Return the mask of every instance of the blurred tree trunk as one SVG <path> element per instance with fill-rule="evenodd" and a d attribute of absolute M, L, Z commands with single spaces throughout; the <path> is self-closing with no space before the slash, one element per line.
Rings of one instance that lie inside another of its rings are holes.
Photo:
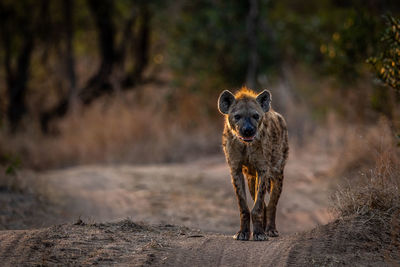
<path fill-rule="evenodd" d="M 101 56 L 101 64 L 96 74 L 91 78 L 89 80 L 86 85 L 82 90 L 79 97 L 84 105 L 90 104 L 93 100 L 102 95 L 112 91 L 112 86 L 110 80 L 110 78 L 116 58 L 115 43 L 115 37 L 116 33 L 112 18 L 114 10 L 114 2 L 111 0 L 88 0 L 88 4 L 95 21 L 98 32 L 98 38 Z"/>
<path fill-rule="evenodd" d="M 76 100 L 77 94 L 76 81 L 75 66 L 75 62 L 73 48 L 73 35 L 74 31 L 73 18 L 74 0 L 65 0 L 63 1 L 65 16 L 66 38 L 66 61 L 67 75 L 69 83 L 69 94 L 68 101 L 71 106 Z"/>
<path fill-rule="evenodd" d="M 138 17 L 137 7 L 132 7 L 130 14 L 124 26 L 122 33 L 122 37 L 117 49 L 117 55 L 114 73 L 113 74 L 113 86 L 116 91 L 122 91 L 120 90 L 127 87 L 123 85 L 126 73 L 125 72 L 125 64 L 127 56 L 127 51 L 130 44 L 134 41 L 135 35 L 133 30 Z"/>
<path fill-rule="evenodd" d="M 149 59 L 150 27 L 150 21 L 151 17 L 150 12 L 147 5 L 142 6 L 142 21 L 141 26 L 138 33 L 136 46 L 135 57 L 135 64 L 134 77 L 139 81 L 141 80 L 143 72 L 148 64 Z"/>
<path fill-rule="evenodd" d="M 247 18 L 246 32 L 248 41 L 248 46 L 249 54 L 246 81 L 247 86 L 255 90 L 256 83 L 258 64 L 257 32 L 257 28 L 259 13 L 259 0 L 249 0 L 249 12 Z"/>
<path fill-rule="evenodd" d="M 75 99 L 85 105 L 89 105 L 97 98 L 103 95 L 111 93 L 115 90 L 123 89 L 131 87 L 140 81 L 144 70 L 148 66 L 150 35 L 150 12 L 146 3 L 142 4 L 139 8 L 132 7 L 131 13 L 124 26 L 120 43 L 116 45 L 116 40 L 117 32 L 113 23 L 114 9 L 114 2 L 111 0 L 87 0 L 89 8 L 93 16 L 97 30 L 98 36 L 98 45 L 100 49 L 101 64 L 95 75 L 89 79 L 85 86 L 81 89 L 79 94 L 77 94 L 72 43 L 73 36 L 72 19 L 72 0 L 64 0 L 65 6 L 66 39 L 67 45 L 67 58 L 66 63 L 70 90 L 68 96 L 63 97 L 55 107 L 41 115 L 41 127 L 43 132 L 48 132 L 50 123 L 55 119 L 63 116 L 67 113 Z M 124 66 L 128 47 L 132 42 L 134 49 L 133 53 L 135 65 L 134 70 L 126 74 Z M 134 25 L 140 18 L 140 22 L 137 32 L 134 31 Z"/>
<path fill-rule="evenodd" d="M 58 104 L 53 108 L 49 110 L 42 113 L 40 117 L 40 121 L 42 132 L 48 133 L 49 129 L 49 125 L 50 121 L 58 117 L 61 117 L 65 115 L 73 104 L 77 101 L 77 97 L 76 76 L 74 67 L 75 63 L 73 51 L 73 35 L 74 31 L 73 20 L 74 0 L 63 0 L 64 22 L 65 28 L 64 28 L 66 44 L 65 58 L 66 74 L 68 82 L 68 93 L 66 96 L 62 97 Z"/>
<path fill-rule="evenodd" d="M 150 26 L 151 14 L 147 4 L 145 3 L 140 6 L 140 25 L 136 36 L 133 45 L 133 50 L 135 66 L 133 70 L 127 74 L 122 86 L 127 87 L 133 86 L 142 80 L 143 73 L 147 66 L 149 61 L 150 32 L 151 28 Z"/>
<path fill-rule="evenodd" d="M 92 0 L 88 0 L 89 6 L 95 19 L 99 35 L 99 44 L 102 58 L 102 62 L 98 72 L 95 76 L 91 78 L 80 94 L 80 98 L 83 104 L 89 104 L 96 98 L 113 91 L 114 87 L 120 87 L 121 81 L 123 88 L 131 87 L 141 81 L 143 73 L 148 64 L 150 40 L 150 26 L 151 14 L 147 3 L 140 3 L 138 15 L 135 8 L 132 9 L 131 14 L 125 25 L 121 42 L 118 48 L 115 43 L 116 32 L 112 19 L 114 4 L 112 0 L 104 0 L 100 1 Z M 124 65 L 127 47 L 129 43 L 133 43 L 134 50 L 133 53 L 135 65 L 134 69 L 127 74 L 123 74 Z M 133 26 L 138 19 L 140 21 L 139 28 L 137 33 L 133 32 Z M 113 82 L 116 78 L 119 81 Z M 112 77 L 115 73 L 117 77 Z M 117 78 L 121 77 L 122 81 Z"/>
<path fill-rule="evenodd" d="M 87 3 L 95 21 L 98 35 L 98 44 L 100 49 L 101 59 L 101 63 L 99 68 L 95 75 L 89 79 L 85 86 L 78 96 L 76 85 L 76 77 L 74 67 L 73 44 L 73 21 L 72 16 L 73 4 L 73 0 L 64 0 L 64 9 L 66 49 L 66 65 L 69 88 L 69 93 L 60 99 L 59 103 L 53 108 L 41 114 L 41 128 L 44 133 L 48 133 L 50 123 L 57 118 L 63 117 L 70 109 L 72 104 L 79 99 L 84 105 L 88 105 L 96 98 L 104 94 L 112 92 L 112 86 L 110 78 L 117 55 L 115 50 L 114 43 L 116 33 L 112 18 L 114 10 L 114 2 L 111 0 L 88 0 Z"/>
<path fill-rule="evenodd" d="M 7 117 L 9 122 L 11 133 L 16 131 L 23 116 L 26 112 L 25 96 L 27 87 L 27 83 L 30 73 L 29 68 L 32 54 L 34 47 L 33 27 L 32 14 L 30 13 L 23 17 L 21 22 L 25 25 L 20 30 L 16 24 L 19 22 L 15 18 L 14 10 L 8 9 L 0 3 L 0 27 L 1 41 L 4 47 L 4 61 L 7 89 L 8 100 Z M 19 38 L 20 46 L 15 46 L 13 40 Z M 19 51 L 13 51 L 16 47 L 20 47 Z M 15 56 L 15 67 L 12 66 Z M 25 7 L 28 9 L 29 5 Z"/>
<path fill-rule="evenodd" d="M 14 71 L 12 70 L 11 63 L 10 49 L 6 49 L 5 54 L 6 52 L 5 60 L 9 101 L 7 113 L 12 133 L 16 131 L 23 116 L 26 112 L 25 96 L 27 87 L 27 82 L 29 78 L 29 69 L 31 57 L 34 46 L 33 37 L 31 33 L 27 33 L 24 38 L 23 42 L 22 49 L 19 56 L 18 55 L 16 70 Z"/>

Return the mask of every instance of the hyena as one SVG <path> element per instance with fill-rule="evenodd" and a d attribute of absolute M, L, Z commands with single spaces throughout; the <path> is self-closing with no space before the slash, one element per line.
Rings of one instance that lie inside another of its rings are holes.
<path fill-rule="evenodd" d="M 268 236 L 273 237 L 279 236 L 275 222 L 276 208 L 282 189 L 284 167 L 288 157 L 288 136 L 286 123 L 283 117 L 271 108 L 271 93 L 266 90 L 257 95 L 255 92 L 244 87 L 234 95 L 228 90 L 223 91 L 219 97 L 218 102 L 219 111 L 225 115 L 225 123 L 222 141 L 224 152 L 231 171 L 231 177 L 237 198 L 240 211 L 240 229 L 233 238 L 237 240 L 248 240 L 250 236 L 250 217 L 253 224 L 253 240 L 260 241 L 267 240 Z M 246 178 L 251 196 L 255 203 L 250 212 L 247 206 L 244 175 Z M 267 190 L 270 194 L 268 205 L 263 201 Z"/>

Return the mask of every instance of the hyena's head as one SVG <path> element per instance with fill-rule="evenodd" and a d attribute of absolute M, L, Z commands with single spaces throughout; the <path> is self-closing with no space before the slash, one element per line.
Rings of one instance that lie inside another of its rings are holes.
<path fill-rule="evenodd" d="M 223 114 L 227 116 L 227 122 L 230 130 L 234 134 L 241 140 L 245 142 L 252 142 L 256 136 L 261 125 L 264 114 L 270 110 L 271 95 L 269 91 L 265 90 L 258 95 L 254 92 L 245 88 L 234 94 L 227 90 L 223 91 L 219 97 L 218 104 L 219 111 Z"/>

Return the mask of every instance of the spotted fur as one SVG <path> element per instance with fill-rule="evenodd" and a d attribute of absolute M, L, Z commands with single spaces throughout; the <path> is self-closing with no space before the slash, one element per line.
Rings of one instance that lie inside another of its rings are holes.
<path fill-rule="evenodd" d="M 238 201 L 240 212 L 240 231 L 233 237 L 238 240 L 248 240 L 250 236 L 250 219 L 253 224 L 253 239 L 258 241 L 267 240 L 267 236 L 278 236 L 275 221 L 277 203 L 281 194 L 284 175 L 284 169 L 288 156 L 288 136 L 286 123 L 283 117 L 270 107 L 271 97 L 270 93 L 266 90 L 257 95 L 254 91 L 243 88 L 234 95 L 228 91 L 221 93 L 218 103 L 219 109 L 225 116 L 225 123 L 222 140 L 223 147 L 227 162 L 230 168 L 232 181 Z M 245 179 L 246 178 L 251 196 L 255 203 L 250 211 L 246 202 Z M 247 138 L 243 138 L 243 129 L 254 129 L 256 134 Z M 270 195 L 268 206 L 264 200 L 267 191 Z"/>

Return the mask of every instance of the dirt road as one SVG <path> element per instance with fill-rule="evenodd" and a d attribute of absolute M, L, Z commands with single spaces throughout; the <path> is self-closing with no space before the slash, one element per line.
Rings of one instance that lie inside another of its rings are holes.
<path fill-rule="evenodd" d="M 157 225 L 137 224 L 129 220 L 124 220 L 116 223 L 77 224 L 64 224 L 36 230 L 16 230 L 0 231 L 0 261 L 3 266 L 52 266 L 57 265 L 84 266 L 93 265 L 108 266 L 112 265 L 123 266 L 276 266 L 397 266 L 400 261 L 399 247 L 379 238 L 375 224 L 369 227 L 362 221 L 353 220 L 347 221 L 338 221 L 317 228 L 311 231 L 297 234 L 285 235 L 262 242 L 242 241 L 236 241 L 227 235 L 208 233 L 183 227 L 166 224 Z"/>
<path fill-rule="evenodd" d="M 233 234 L 238 230 L 239 220 L 238 209 L 236 200 L 229 176 L 229 171 L 223 157 L 214 157 L 187 164 L 155 165 L 151 166 L 84 166 L 48 172 L 39 175 L 38 179 L 42 185 L 41 189 L 51 202 L 56 204 L 63 215 L 66 222 L 71 222 L 80 217 L 87 221 L 112 221 L 129 218 L 135 221 L 144 221 L 150 223 L 166 223 L 185 226 L 202 230 L 228 234 Z M 329 181 L 325 177 L 332 163 L 328 157 L 310 158 L 305 157 L 291 158 L 288 163 L 282 196 L 278 208 L 277 223 L 280 231 L 285 234 L 311 229 L 317 225 L 327 223 L 331 218 L 328 211 L 330 191 L 328 192 Z M 249 207 L 252 206 L 249 196 Z"/>
<path fill-rule="evenodd" d="M 238 209 L 229 176 L 228 168 L 222 156 L 214 157 L 190 163 L 182 164 L 143 166 L 112 165 L 104 166 L 83 166 L 37 174 L 36 181 L 41 193 L 49 204 L 49 212 L 40 219 L 36 215 L 34 227 L 38 225 L 38 219 L 42 228 L 33 230 L 14 230 L 0 231 L 0 262 L 11 265 L 24 263 L 31 264 L 94 264 L 107 265 L 112 264 L 133 265 L 162 264 L 167 266 L 215 264 L 221 266 L 231 266 L 254 265 L 258 266 L 287 265 L 296 259 L 296 247 L 299 239 L 308 240 L 305 234 L 292 234 L 300 231 L 309 230 L 332 219 L 328 211 L 329 206 L 330 184 L 327 175 L 333 163 L 332 159 L 325 156 L 305 155 L 290 158 L 286 170 L 283 193 L 278 206 L 277 223 L 281 236 L 266 242 L 244 242 L 234 241 L 231 237 L 238 229 L 239 223 Z M 43 228 L 56 222 L 65 224 Z M 80 217 L 84 223 L 73 225 Z M 25 228 L 31 228 L 27 218 Z"/>

